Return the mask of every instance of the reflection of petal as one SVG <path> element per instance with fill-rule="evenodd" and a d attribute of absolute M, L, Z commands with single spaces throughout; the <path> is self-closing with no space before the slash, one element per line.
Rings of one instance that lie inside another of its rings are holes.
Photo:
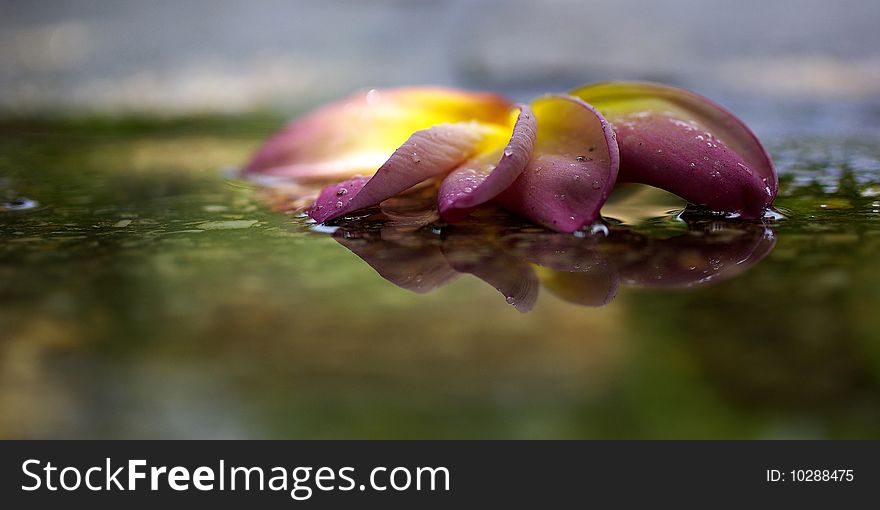
<path fill-rule="evenodd" d="M 688 232 L 669 238 L 655 238 L 618 226 L 611 226 L 608 236 L 590 235 L 583 237 L 521 228 L 519 224 L 501 225 L 501 221 L 484 210 L 460 224 L 446 227 L 440 236 L 423 226 L 425 210 L 437 214 L 435 209 L 425 207 L 431 200 L 431 189 L 414 193 L 382 203 L 386 216 L 377 214 L 355 220 L 344 220 L 333 237 L 374 268 L 382 277 L 403 288 L 423 294 L 451 281 L 459 272 L 473 274 L 498 290 L 521 312 L 528 312 L 535 305 L 540 285 L 560 299 L 583 306 L 603 306 L 614 300 L 620 284 L 656 288 L 689 288 L 732 278 L 759 263 L 775 246 L 775 232 L 764 224 L 690 219 Z"/>
<path fill-rule="evenodd" d="M 441 216 L 448 222 L 460 221 L 478 206 L 491 200 L 510 186 L 519 176 L 525 168 L 535 143 L 537 124 L 533 113 L 529 107 L 519 104 L 520 112 L 514 125 L 512 134 L 506 145 L 497 145 L 476 155 L 451 172 L 443 181 L 440 187 L 437 200 Z"/>
<path fill-rule="evenodd" d="M 598 307 L 610 303 L 616 295 L 619 286 L 616 271 L 599 248 L 597 238 L 580 238 L 569 235 L 544 232 L 542 233 L 514 234 L 504 238 L 505 246 L 515 255 L 534 264 L 537 275 L 544 288 L 561 299 L 580 305 Z"/>
<path fill-rule="evenodd" d="M 613 269 L 606 266 L 600 266 L 584 272 L 563 272 L 538 266 L 536 270 L 541 283 L 545 289 L 559 298 L 577 305 L 593 307 L 601 307 L 610 303 L 616 295 L 619 287 L 619 279 Z"/>
<path fill-rule="evenodd" d="M 556 231 L 572 232 L 595 221 L 616 180 L 619 165 L 617 144 L 612 129 L 605 120 L 593 107 L 574 97 L 561 96 L 545 96 L 534 101 L 532 105 L 538 124 L 537 138 L 532 155 L 525 170 L 513 184 L 498 197 L 504 207 Z"/>
<path fill-rule="evenodd" d="M 598 247 L 600 239 L 595 237 L 577 237 L 572 235 L 549 232 L 511 233 L 502 239 L 505 246 L 509 252 L 522 259 L 551 269 L 567 272 L 579 272 L 588 271 L 600 266 L 608 266 L 608 261 Z"/>
<path fill-rule="evenodd" d="M 666 239 L 654 239 L 622 232 L 622 238 L 613 239 L 615 243 L 622 243 L 625 247 L 621 252 L 618 260 L 618 270 L 623 283 L 644 287 L 667 288 L 690 287 L 729 279 L 743 272 L 764 258 L 775 246 L 775 234 L 771 228 L 762 225 L 743 224 L 715 229 L 710 226 L 706 231 L 695 229 L 685 234 Z"/>
<path fill-rule="evenodd" d="M 538 282 L 534 271 L 528 263 L 509 254 L 498 246 L 482 232 L 470 233 L 461 227 L 454 227 L 443 237 L 442 251 L 450 265 L 457 271 L 472 274 L 489 284 L 505 296 L 507 302 L 523 313 L 530 311 L 536 303 L 538 294 Z"/>
<path fill-rule="evenodd" d="M 386 240 L 374 232 L 356 232 L 340 228 L 334 235 L 334 239 L 358 256 L 379 273 L 382 277 L 400 287 L 418 293 L 427 293 L 454 280 L 458 274 L 449 264 L 441 251 L 435 236 L 423 233 L 409 233 L 406 245 Z"/>
<path fill-rule="evenodd" d="M 744 123 L 731 113 L 708 99 L 685 90 L 658 84 L 627 82 L 610 82 L 578 88 L 570 93 L 591 103 L 607 117 L 617 132 L 621 163 L 619 180 L 649 184 L 675 193 L 691 202 L 713 210 L 740 214 L 746 218 L 759 218 L 775 197 L 778 184 L 773 163 L 758 139 Z"/>
<path fill-rule="evenodd" d="M 412 133 L 438 124 L 474 121 L 492 124 L 506 125 L 511 104 L 501 96 L 487 93 L 478 93 L 431 87 L 415 87 L 363 92 L 319 109 L 293 122 L 269 139 L 258 151 L 245 169 L 245 173 L 280 176 L 302 180 L 343 180 L 358 174 L 372 175 Z"/>
<path fill-rule="evenodd" d="M 371 178 L 355 177 L 342 183 L 329 186 L 323 190 L 308 214 L 319 223 L 364 208 L 374 206 L 430 178 L 445 174 L 469 157 L 490 135 L 494 129 L 474 122 L 469 123 L 443 124 L 416 132 L 393 153 Z"/>

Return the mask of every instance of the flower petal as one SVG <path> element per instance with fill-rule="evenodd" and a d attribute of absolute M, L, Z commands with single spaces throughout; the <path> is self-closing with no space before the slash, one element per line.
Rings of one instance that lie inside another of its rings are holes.
<path fill-rule="evenodd" d="M 376 205 L 383 200 L 394 196 L 432 177 L 446 174 L 477 151 L 487 139 L 497 135 L 499 128 L 475 122 L 443 124 L 413 133 L 376 172 L 372 178 L 356 177 L 342 183 L 329 186 L 323 190 L 308 213 L 316 222 L 323 222 L 357 210 Z"/>
<path fill-rule="evenodd" d="M 538 123 L 537 138 L 527 167 L 516 181 L 497 198 L 503 206 L 549 228 L 562 232 L 572 232 L 595 221 L 616 180 L 619 163 L 617 144 L 611 127 L 597 110 L 578 98 L 562 95 L 548 95 L 535 100 L 532 105 Z"/>
<path fill-rule="evenodd" d="M 535 143 L 537 124 L 534 114 L 528 106 L 518 104 L 519 113 L 511 135 L 505 146 L 500 144 L 476 155 L 451 172 L 441 183 L 437 200 L 441 218 L 448 222 L 459 222 L 478 206 L 494 198 L 512 184 L 524 170 Z"/>
<path fill-rule="evenodd" d="M 620 181 L 637 182 L 652 185 L 674 193 L 691 202 L 713 210 L 739 214 L 746 219 L 759 218 L 774 199 L 778 188 L 777 175 L 770 157 L 753 132 L 735 115 L 708 99 L 686 90 L 659 84 L 632 82 L 611 82 L 581 87 L 570 92 L 597 107 L 615 127 L 620 152 Z"/>
<path fill-rule="evenodd" d="M 359 174 L 372 175 L 412 133 L 438 124 L 471 121 L 500 124 L 507 124 L 511 104 L 508 100 L 499 95 L 432 87 L 414 87 L 363 92 L 321 108 L 293 122 L 269 139 L 257 152 L 245 169 L 245 173 L 280 176 L 302 180 L 341 180 Z"/>

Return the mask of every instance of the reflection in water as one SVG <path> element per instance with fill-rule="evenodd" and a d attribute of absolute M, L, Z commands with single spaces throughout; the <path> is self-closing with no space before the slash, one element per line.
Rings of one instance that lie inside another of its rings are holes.
<path fill-rule="evenodd" d="M 662 288 L 681 288 L 702 285 L 735 277 L 763 259 L 775 246 L 775 231 L 763 223 L 721 221 L 697 215 L 680 215 L 688 230 L 672 237 L 655 237 L 615 223 L 578 235 L 562 234 L 513 223 L 499 213 L 478 216 L 460 224 L 438 227 L 428 223 L 434 219 L 428 214 L 422 214 L 419 221 L 383 210 L 384 214 L 375 214 L 341 223 L 332 237 L 375 269 L 382 277 L 400 287 L 414 292 L 425 293 L 449 283 L 460 274 L 472 274 L 498 290 L 508 302 L 522 312 L 529 312 L 537 301 L 540 287 L 568 302 L 591 307 L 604 306 L 614 299 L 620 285 Z"/>
<path fill-rule="evenodd" d="M 669 213 L 682 207 L 681 201 L 640 188 L 618 189 L 605 209 L 608 231 L 576 237 L 551 234 L 491 210 L 467 223 L 445 226 L 419 204 L 396 201 L 336 225 L 336 237 L 312 232 L 304 220 L 266 208 L 263 191 L 224 179 L 215 168 L 243 158 L 267 134 L 231 135 L 225 119 L 200 125 L 155 123 L 123 135 L 114 124 L 0 125 L 0 203 L 24 196 L 39 202 L 39 208 L 0 212 L 0 437 L 155 438 L 877 438 L 880 431 L 880 264 L 880 149 L 874 141 L 796 140 L 775 150 L 784 181 L 777 204 L 786 217 L 772 226 Z M 460 276 L 460 281 L 418 298 L 387 283 L 339 242 L 348 245 L 390 281 L 424 294 Z M 504 300 L 510 293 L 522 309 L 537 288 L 544 301 L 529 314 L 518 314 Z M 589 306 L 608 302 L 621 285 L 620 298 L 602 309 L 567 306 L 546 294 Z M 486 286 L 481 278 L 504 290 L 504 298 Z M 692 291 L 660 289 L 690 284 Z"/>

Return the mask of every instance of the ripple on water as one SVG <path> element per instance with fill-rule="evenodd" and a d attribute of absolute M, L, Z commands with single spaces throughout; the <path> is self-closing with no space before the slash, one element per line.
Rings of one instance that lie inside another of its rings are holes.
<path fill-rule="evenodd" d="M 24 210 L 37 208 L 40 205 L 37 201 L 29 199 L 25 197 L 16 197 L 0 204 L 0 209 L 11 211 Z"/>

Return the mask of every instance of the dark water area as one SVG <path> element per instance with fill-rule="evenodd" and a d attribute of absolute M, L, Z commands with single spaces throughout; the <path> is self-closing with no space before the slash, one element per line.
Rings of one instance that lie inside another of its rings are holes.
<path fill-rule="evenodd" d="M 463 224 L 446 225 L 410 214 L 405 204 L 393 204 L 318 229 L 297 215 L 272 209 L 278 197 L 222 168 L 241 163 L 280 120 L 250 116 L 178 119 L 7 120 L 0 123 L 0 437 L 438 438 L 880 438 L 880 142 L 856 136 L 777 136 L 767 141 L 781 176 L 775 214 L 756 223 L 706 216 L 666 193 L 640 186 L 620 189 L 603 210 L 605 223 L 575 236 L 552 233 L 497 211 L 486 210 Z"/>

